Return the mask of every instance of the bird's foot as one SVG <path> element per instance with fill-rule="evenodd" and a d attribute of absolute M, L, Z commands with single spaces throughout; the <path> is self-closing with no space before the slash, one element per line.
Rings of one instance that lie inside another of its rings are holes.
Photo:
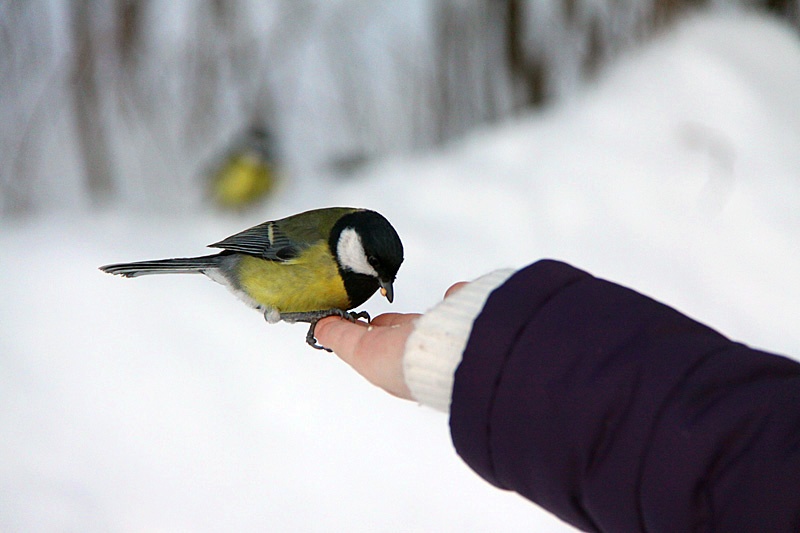
<path fill-rule="evenodd" d="M 346 319 L 352 322 L 356 322 L 360 319 L 366 319 L 367 323 L 371 321 L 370 315 L 365 311 L 357 312 L 350 312 L 335 308 L 331 309 L 318 311 L 291 313 L 281 313 L 281 319 L 289 323 L 300 322 L 308 322 L 310 326 L 306 336 L 306 341 L 312 348 L 328 351 L 333 351 L 318 344 L 315 337 L 315 329 L 317 324 L 321 319 L 333 316 L 338 316 Z"/>

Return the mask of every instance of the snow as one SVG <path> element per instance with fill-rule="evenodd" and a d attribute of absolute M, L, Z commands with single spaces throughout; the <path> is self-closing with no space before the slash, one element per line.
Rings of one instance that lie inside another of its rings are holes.
<path fill-rule="evenodd" d="M 656 297 L 738 340 L 779 353 L 800 355 L 800 110 L 800 42 L 792 30 L 771 19 L 736 12 L 691 18 L 646 46 L 619 59 L 579 95 L 552 108 L 478 132 L 439 151 L 379 162 L 348 182 L 298 182 L 261 213 L 238 218 L 207 213 L 159 215 L 121 208 L 112 212 L 56 211 L 35 218 L 1 221 L 0 246 L 0 531 L 572 531 L 569 527 L 518 496 L 491 487 L 465 466 L 451 448 L 446 415 L 393 398 L 368 384 L 332 355 L 305 346 L 305 325 L 266 325 L 262 317 L 201 276 L 165 276 L 128 280 L 102 274 L 96 267 L 112 262 L 205 253 L 202 246 L 261 221 L 324 205 L 358 205 L 378 210 L 390 219 L 404 240 L 406 259 L 396 283 L 393 306 L 376 296 L 364 306 L 372 313 L 421 311 L 435 304 L 451 283 L 506 266 L 521 267 L 541 257 L 558 258 Z"/>

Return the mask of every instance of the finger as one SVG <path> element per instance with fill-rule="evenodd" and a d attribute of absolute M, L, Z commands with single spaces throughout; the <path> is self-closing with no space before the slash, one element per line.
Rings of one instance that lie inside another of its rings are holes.
<path fill-rule="evenodd" d="M 386 313 L 376 317 L 371 321 L 370 325 L 378 327 L 391 327 L 400 324 L 404 324 L 417 319 L 421 315 L 417 313 Z"/>
<path fill-rule="evenodd" d="M 358 322 L 354 323 L 340 317 L 329 317 L 319 321 L 316 326 L 315 331 L 315 335 L 319 344 L 334 351 L 338 355 L 347 362 L 351 361 L 360 340 L 367 328 L 365 323 Z"/>
<path fill-rule="evenodd" d="M 449 297 L 450 296 L 465 286 L 468 285 L 468 282 L 457 282 L 449 288 L 447 290 L 445 293 L 445 298 Z"/>

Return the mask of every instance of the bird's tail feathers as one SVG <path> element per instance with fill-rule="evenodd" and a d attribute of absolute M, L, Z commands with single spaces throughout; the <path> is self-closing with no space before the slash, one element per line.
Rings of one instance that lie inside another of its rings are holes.
<path fill-rule="evenodd" d="M 220 264 L 220 254 L 189 258 L 177 258 L 126 263 L 113 264 L 100 267 L 101 270 L 107 273 L 129 277 L 134 277 L 142 275 L 172 273 L 203 273 L 207 270 L 211 269 L 218 268 Z"/>

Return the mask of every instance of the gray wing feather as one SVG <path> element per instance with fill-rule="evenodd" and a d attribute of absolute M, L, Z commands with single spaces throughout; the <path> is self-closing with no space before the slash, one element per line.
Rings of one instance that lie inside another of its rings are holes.
<path fill-rule="evenodd" d="M 275 222 L 269 221 L 258 225 L 238 233 L 208 246 L 214 248 L 219 248 L 235 252 L 247 254 L 270 260 L 284 261 L 296 256 L 300 250 L 300 246 L 286 235 Z"/>

